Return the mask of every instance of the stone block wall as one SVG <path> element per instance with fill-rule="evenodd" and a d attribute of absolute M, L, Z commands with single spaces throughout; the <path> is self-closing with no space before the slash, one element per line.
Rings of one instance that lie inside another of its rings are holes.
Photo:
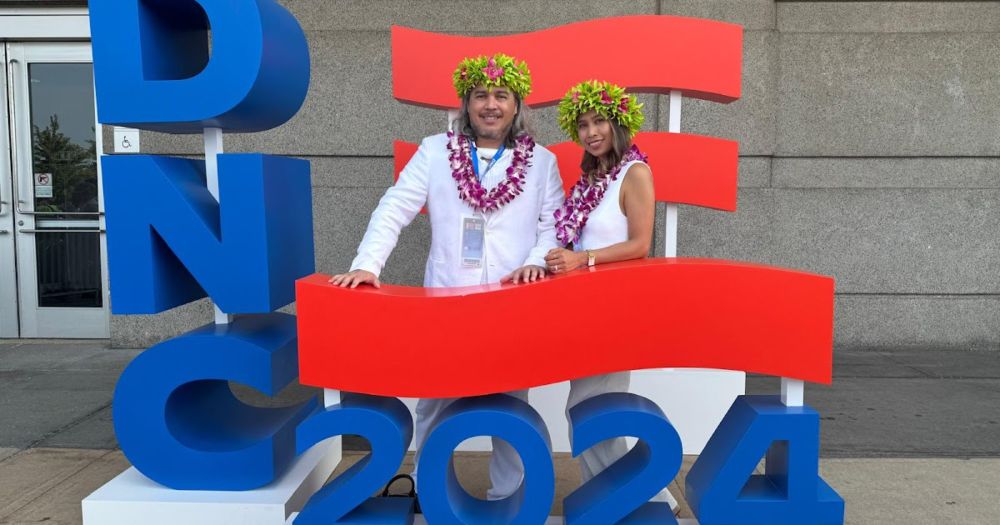
<path fill-rule="evenodd" d="M 227 152 L 254 151 L 298 156 L 312 160 L 317 269 L 331 274 L 347 269 L 377 201 L 392 181 L 392 140 L 413 140 L 444 130 L 445 113 L 399 104 L 391 95 L 390 25 L 397 24 L 433 31 L 483 35 L 536 30 L 579 20 L 627 14 L 671 14 L 709 18 L 743 24 L 745 29 L 743 99 L 728 105 L 685 100 L 681 129 L 740 141 L 739 209 L 734 214 L 684 207 L 680 211 L 679 254 L 755 261 L 835 276 L 837 280 L 836 341 L 840 347 L 884 348 L 930 346 L 1000 350 L 1000 6 L 1000 2 L 852 2 L 741 0 L 546 1 L 408 0 L 353 1 L 282 0 L 301 21 L 310 41 L 314 73 L 308 99 L 299 114 L 282 128 L 254 135 L 226 135 Z M 155 316 L 113 317 L 112 338 L 116 346 L 143 347 L 211 320 L 211 310 L 204 301 Z M 382 277 L 386 282 L 420 284 L 430 235 L 425 216 L 406 229 Z M 143 133 L 142 146 L 147 153 L 190 155 L 202 154 L 200 138 Z M 552 107 L 535 112 L 536 136 L 542 144 L 561 141 Z M 666 130 L 668 116 L 666 98 L 646 95 L 647 129 Z M 579 45 L 613 45 L 614 34 Z M 657 229 L 655 252 L 662 255 L 662 232 Z"/>

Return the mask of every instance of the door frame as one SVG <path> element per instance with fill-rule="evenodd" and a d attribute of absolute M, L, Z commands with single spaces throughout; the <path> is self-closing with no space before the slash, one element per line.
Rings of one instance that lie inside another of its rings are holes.
<path fill-rule="evenodd" d="M 3 65 L 0 69 L 0 139 L 0 338 L 19 338 L 19 300 L 17 288 L 17 271 L 15 246 L 14 207 L 10 142 L 7 93 L 7 66 L 6 46 L 0 43 L 0 55 Z"/>

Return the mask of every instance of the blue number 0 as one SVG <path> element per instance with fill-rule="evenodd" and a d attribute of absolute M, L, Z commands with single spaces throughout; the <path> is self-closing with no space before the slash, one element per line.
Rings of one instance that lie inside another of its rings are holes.
<path fill-rule="evenodd" d="M 347 395 L 341 404 L 332 406 L 308 419 L 298 427 L 297 442 L 299 454 L 304 452 L 316 444 L 331 437 L 346 434 L 359 435 L 368 440 L 372 452 L 329 483 L 313 496 L 295 520 L 295 525 L 361 524 L 404 525 L 413 523 L 414 502 L 412 498 L 371 498 L 370 496 L 394 475 L 401 464 L 413 434 L 413 423 L 406 406 L 397 398 L 381 398 L 357 395 Z"/>
<path fill-rule="evenodd" d="M 421 507 L 429 523 L 436 525 L 504 524 L 511 525 L 538 525 L 546 522 L 554 497 L 555 483 L 549 436 L 541 416 L 525 402 L 510 396 L 500 394 L 484 397 L 461 399 L 451 404 L 445 411 L 424 445 L 418 465 Z M 513 495 L 498 501 L 483 501 L 468 494 L 459 484 L 452 459 L 453 450 L 466 439 L 482 435 L 496 436 L 504 440 L 518 451 L 525 471 L 523 483 Z"/>

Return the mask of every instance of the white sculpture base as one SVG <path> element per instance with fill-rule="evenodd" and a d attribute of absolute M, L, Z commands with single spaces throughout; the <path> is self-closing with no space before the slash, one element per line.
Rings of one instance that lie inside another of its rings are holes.
<path fill-rule="evenodd" d="M 283 477 L 263 488 L 249 491 L 230 492 L 224 491 L 185 491 L 169 489 L 146 478 L 133 467 L 125 471 L 83 500 L 82 507 L 84 525 L 242 525 L 284 525 L 292 513 L 300 510 L 304 505 L 325 483 L 340 462 L 342 455 L 342 438 L 336 437 L 312 448 L 297 460 Z"/>
<path fill-rule="evenodd" d="M 544 525 L 564 525 L 564 518 L 561 516 L 550 516 Z M 692 519 L 678 519 L 678 525 L 698 525 L 697 521 Z M 428 525 L 423 515 L 417 515 L 414 521 L 414 525 Z"/>
<path fill-rule="evenodd" d="M 561 516 L 551 516 L 545 521 L 544 525 L 564 525 L 564 518 Z M 691 519 L 678 519 L 678 525 L 698 525 L 697 520 Z M 427 522 L 423 515 L 419 514 L 415 516 L 414 525 L 427 525 Z M 290 517 L 285 525 L 293 525 L 297 512 Z"/>
<path fill-rule="evenodd" d="M 737 396 L 745 394 L 745 373 L 710 369 L 671 368 L 632 371 L 630 392 L 649 398 L 657 403 L 674 425 L 682 441 L 683 453 L 687 455 L 696 455 L 700 453 Z M 569 390 L 569 382 L 563 382 L 529 390 L 529 402 L 541 415 L 548 428 L 554 452 L 570 452 L 565 406 Z M 476 437 L 462 443 L 457 451 L 491 451 L 490 437 Z M 412 414 L 416 405 L 416 399 L 403 399 Z"/>

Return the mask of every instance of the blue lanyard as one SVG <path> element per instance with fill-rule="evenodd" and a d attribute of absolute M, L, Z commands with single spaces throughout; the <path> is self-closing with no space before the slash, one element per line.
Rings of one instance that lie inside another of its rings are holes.
<path fill-rule="evenodd" d="M 501 145 L 497 152 L 487 166 L 484 173 L 480 174 L 479 169 L 479 161 L 476 144 L 473 142 L 470 147 L 471 149 L 470 153 L 472 157 L 472 162 L 475 174 L 480 181 L 485 176 L 498 160 L 505 150 L 505 145 Z"/>

